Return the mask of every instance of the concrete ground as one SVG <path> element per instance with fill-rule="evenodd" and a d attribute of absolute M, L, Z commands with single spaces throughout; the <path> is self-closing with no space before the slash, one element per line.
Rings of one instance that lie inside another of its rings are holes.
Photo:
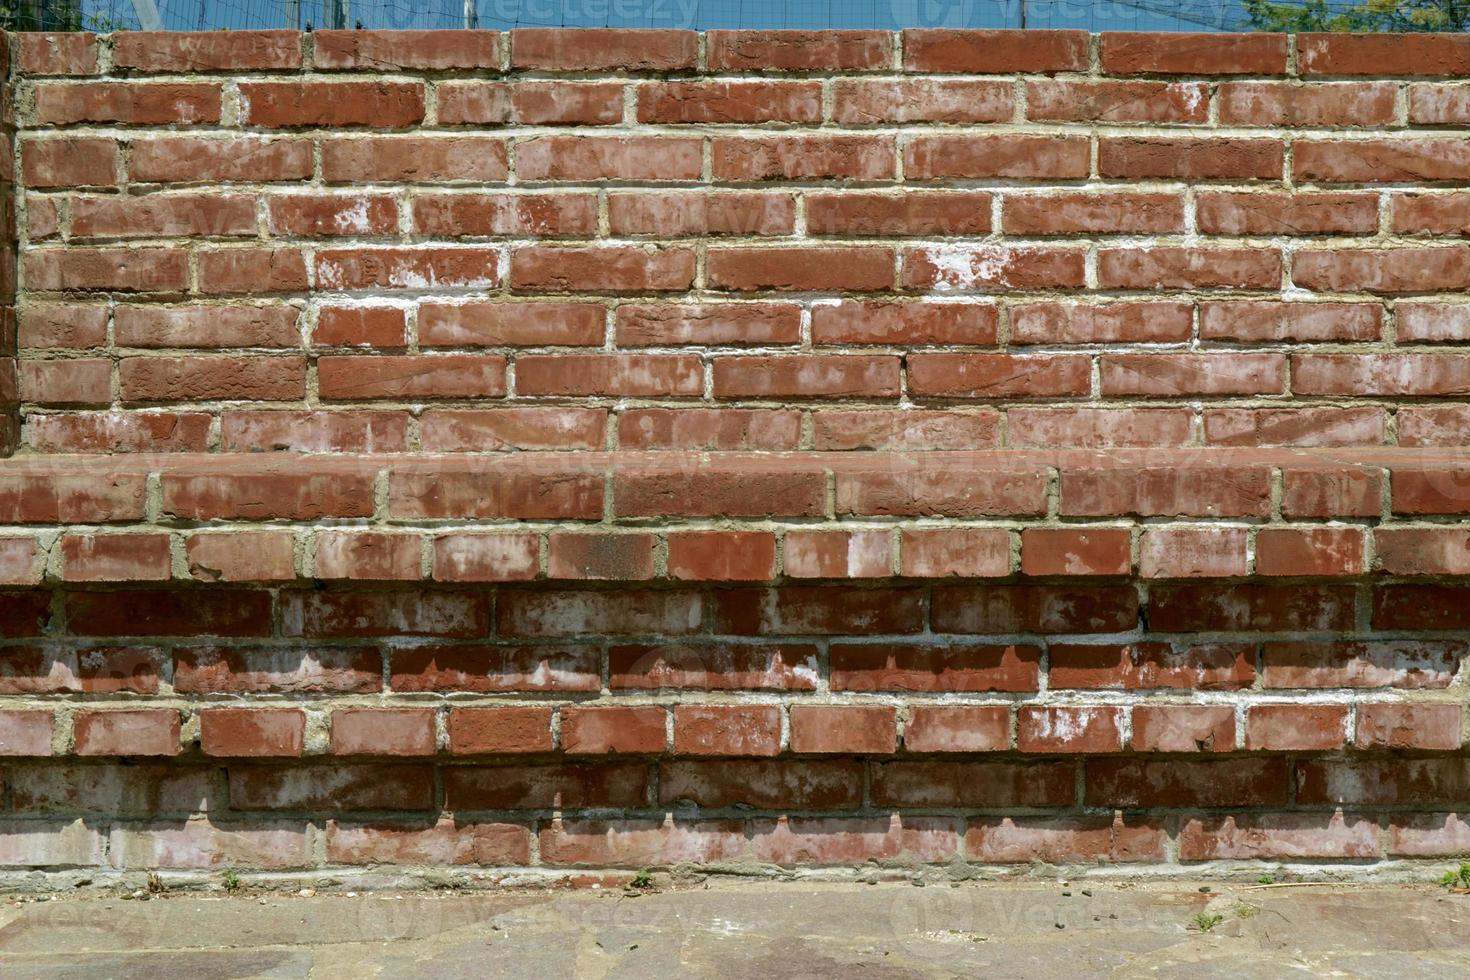
<path fill-rule="evenodd" d="M 931 885 L 712 881 L 634 893 L 606 890 L 231 896 L 177 893 L 143 901 L 96 893 L 47 901 L 9 900 L 0 905 L 0 976 L 10 980 L 70 977 L 214 980 L 226 978 L 573 977 L 712 977 L 760 980 L 815 977 L 918 978 L 984 975 L 998 977 L 1470 977 L 1470 898 L 1427 885 L 1343 885 L 1259 887 L 1238 883 L 1132 883 L 1116 881 L 929 884 Z"/>

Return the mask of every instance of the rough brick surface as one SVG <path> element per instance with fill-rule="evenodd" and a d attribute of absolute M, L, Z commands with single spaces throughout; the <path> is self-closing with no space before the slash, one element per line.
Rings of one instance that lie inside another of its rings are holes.
<path fill-rule="evenodd" d="M 1070 31 L 539 30 L 28 34 L 14 40 L 0 185 L 7 230 L 0 275 L 0 750 L 4 804 L 18 822 L 71 821 L 91 836 L 67 864 L 339 874 L 344 866 L 524 867 L 553 878 L 685 863 L 809 865 L 1354 861 L 1448 856 L 1465 850 L 1464 661 L 1470 650 L 1470 303 L 1470 151 L 1455 129 L 1470 123 L 1470 46 L 1458 36 L 1103 34 Z"/>

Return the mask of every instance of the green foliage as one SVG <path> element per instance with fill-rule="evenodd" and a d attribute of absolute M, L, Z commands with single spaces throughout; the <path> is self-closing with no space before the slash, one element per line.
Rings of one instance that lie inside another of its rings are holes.
<path fill-rule="evenodd" d="M 1204 932 L 1209 932 L 1222 921 L 1223 916 L 1219 914 L 1213 914 L 1201 912 L 1194 917 L 1194 924 L 1199 931 Z"/>
<path fill-rule="evenodd" d="M 1442 877 L 1440 882 L 1442 886 L 1448 888 L 1463 889 L 1470 888 L 1470 863 L 1460 863 L 1458 869 L 1446 872 Z"/>
<path fill-rule="evenodd" d="M 1254 30 L 1279 32 L 1463 32 L 1470 26 L 1470 0 L 1365 0 L 1361 4 L 1329 6 L 1328 0 L 1307 0 L 1300 4 L 1271 2 L 1267 0 L 1243 0 L 1244 9 Z"/>
<path fill-rule="evenodd" d="M 631 882 L 632 887 L 638 889 L 648 889 L 652 887 L 653 883 L 653 878 L 651 873 L 646 869 L 642 869 L 635 874 Z"/>
<path fill-rule="evenodd" d="M 239 874 L 233 869 L 227 869 L 222 872 L 221 877 L 224 890 L 232 893 L 239 890 L 242 884 Z"/>

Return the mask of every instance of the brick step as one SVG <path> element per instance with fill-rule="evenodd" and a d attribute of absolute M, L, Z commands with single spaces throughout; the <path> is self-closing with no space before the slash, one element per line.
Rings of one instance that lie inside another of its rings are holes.
<path fill-rule="evenodd" d="M 1470 574 L 1470 528 L 1448 518 L 1470 514 L 1470 453 L 1382 448 L 1325 450 L 1235 449 L 893 453 L 553 453 L 480 455 L 302 456 L 286 454 L 204 454 L 20 457 L 0 462 L 1 583 L 26 586 L 47 582 L 372 580 L 376 581 L 769 581 L 789 579 L 966 578 L 1097 576 L 1164 578 Z"/>

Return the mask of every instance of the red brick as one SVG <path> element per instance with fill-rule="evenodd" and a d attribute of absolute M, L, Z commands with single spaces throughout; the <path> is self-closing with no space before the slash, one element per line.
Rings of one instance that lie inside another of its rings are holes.
<path fill-rule="evenodd" d="M 1318 291 L 1348 291 L 1392 294 L 1466 289 L 1470 284 L 1470 248 L 1451 247 L 1447 248 L 1404 248 L 1392 250 L 1363 249 L 1323 251 L 1304 250 L 1294 253 L 1292 279 L 1298 286 Z"/>
<path fill-rule="evenodd" d="M 1376 688 L 1437 689 L 1448 686 L 1461 656 L 1468 651 L 1458 641 L 1404 639 L 1354 642 L 1269 642 L 1263 645 L 1263 681 L 1266 688 Z"/>
<path fill-rule="evenodd" d="M 1384 411 L 1376 407 L 1358 408 L 1244 409 L 1207 409 L 1204 414 L 1205 441 L 1210 445 L 1319 447 L 1379 445 L 1385 441 L 1386 428 Z"/>
<path fill-rule="evenodd" d="M 1256 572 L 1261 575 L 1329 576 L 1362 575 L 1366 569 L 1364 550 L 1364 531 L 1360 528 L 1264 528 L 1259 531 L 1256 540 Z"/>
<path fill-rule="evenodd" d="M 1014 111 L 1014 87 L 1009 80 L 985 79 L 980 80 L 919 78 L 879 79 L 837 78 L 831 83 L 833 121 L 844 124 L 908 123 L 925 122 L 948 123 L 989 123 L 1010 121 Z"/>
<path fill-rule="evenodd" d="M 1406 758 L 1389 756 L 1302 760 L 1298 765 L 1298 801 L 1312 806 L 1328 803 L 1361 804 L 1384 804 L 1396 807 L 1413 806 L 1423 809 L 1429 806 L 1457 803 L 1465 799 L 1468 773 L 1463 756 L 1441 756 L 1429 758 Z"/>
<path fill-rule="evenodd" d="M 961 586 L 935 587 L 931 599 L 932 630 L 939 633 L 987 634 L 1040 633 L 1100 633 L 1135 629 L 1138 622 L 1139 603 L 1136 591 L 1130 586 L 1101 586 L 1091 587 L 999 584 L 973 587 Z"/>
<path fill-rule="evenodd" d="M 594 292 L 675 292 L 689 289 L 695 274 L 695 253 L 690 249 L 669 247 L 650 251 L 630 246 L 612 246 L 576 248 L 528 245 L 512 249 L 508 281 L 515 290 L 535 292 L 589 291 Z"/>
<path fill-rule="evenodd" d="M 1083 355 L 1059 354 L 981 354 L 937 352 L 912 354 L 907 357 L 910 393 L 919 396 L 964 397 L 981 398 L 1014 397 L 1031 398 L 1082 396 L 1091 393 L 1092 381 L 1091 359 Z"/>
<path fill-rule="evenodd" d="M 119 146 L 116 140 L 91 137 L 56 137 L 44 139 L 27 139 L 21 145 L 21 169 L 25 186 L 33 188 L 49 188 L 112 187 L 117 185 L 120 161 Z"/>
<path fill-rule="evenodd" d="M 679 635 L 696 632 L 701 626 L 703 615 L 701 597 L 697 592 L 620 590 L 616 592 L 505 592 L 499 596 L 497 604 L 497 630 L 505 636 L 566 636 L 618 633 Z"/>
<path fill-rule="evenodd" d="M 1380 306 L 1360 303 L 1286 303 L 1270 301 L 1212 301 L 1200 303 L 1200 334 L 1202 339 L 1242 342 L 1374 341 L 1381 337 L 1382 313 Z"/>
<path fill-rule="evenodd" d="M 1188 304 L 1161 302 L 1117 302 L 1098 306 L 1054 303 L 1038 303 L 1013 307 L 1011 311 L 1011 344 L 1027 344 L 1131 342 L 1181 342 L 1189 339 L 1193 329 L 1192 310 Z"/>
<path fill-rule="evenodd" d="M 973 859 L 1001 863 L 1040 862 L 1062 864 L 1084 863 L 1099 864 L 1154 862 L 1163 859 L 1168 834 L 1160 822 L 1122 815 L 1111 818 L 1073 818 L 1003 817 L 972 821 L 965 837 L 967 851 Z"/>
<path fill-rule="evenodd" d="M 1011 545 L 1009 533 L 1003 529 L 983 528 L 904 528 L 901 533 L 900 556 L 900 574 L 907 577 L 932 578 L 962 577 L 967 578 L 1002 577 L 1011 572 Z"/>
<path fill-rule="evenodd" d="M 1049 686 L 1054 689 L 1099 689 L 1130 690 L 1141 689 L 1236 690 L 1250 687 L 1254 674 L 1255 650 L 1253 644 L 1207 644 L 1177 649 L 1167 643 L 1147 642 L 1134 644 L 1078 645 L 1053 643 L 1050 647 Z"/>
<path fill-rule="evenodd" d="M 423 136 L 344 138 L 327 138 L 322 141 L 322 178 L 331 183 L 411 181 L 421 183 L 500 182 L 507 176 L 507 150 L 505 140 L 497 137 L 457 136 Z"/>
<path fill-rule="evenodd" d="M 795 411 L 771 409 L 705 409 L 682 407 L 677 409 L 658 408 L 630 409 L 619 413 L 617 435 L 619 445 L 626 449 L 742 449 L 765 450 L 796 449 L 800 441 L 801 415 Z"/>
<path fill-rule="evenodd" d="M 0 537 L 0 583 L 8 585 L 39 585 L 46 570 L 39 539 L 32 537 Z"/>
<path fill-rule="evenodd" d="M 848 587 L 789 586 L 779 589 L 728 589 L 715 592 L 714 625 L 717 632 L 744 635 L 789 634 L 817 634 L 838 635 L 855 631 L 866 634 L 919 632 L 921 620 L 920 592 L 910 589 L 856 589 Z"/>
<path fill-rule="evenodd" d="M 1358 748 L 1419 749 L 1442 751 L 1457 751 L 1461 744 L 1461 707 L 1457 704 L 1410 704 L 1389 702 L 1358 704 L 1354 745 Z"/>
<path fill-rule="evenodd" d="M 743 822 L 738 820 L 710 820 L 678 819 L 670 816 L 664 819 L 570 820 L 556 819 L 540 829 L 539 852 L 543 863 L 553 866 L 574 866 L 639 868 L 685 863 L 724 863 L 739 859 L 747 848 Z"/>
<path fill-rule="evenodd" d="M 218 757 L 296 757 L 302 755 L 306 722 L 305 712 L 295 708 L 210 708 L 199 712 L 201 748 L 206 755 Z"/>
<path fill-rule="evenodd" d="M 1404 446 L 1459 446 L 1465 444 L 1470 430 L 1467 426 L 1467 420 L 1470 416 L 1470 407 L 1462 405 L 1441 406 L 1405 406 L 1398 414 L 1399 445 Z"/>
<path fill-rule="evenodd" d="M 873 861 L 936 864 L 954 859 L 958 851 L 958 838 L 951 819 L 944 817 L 922 817 L 894 814 L 890 816 L 850 818 L 792 817 L 784 816 L 754 821 L 750 831 L 753 854 L 757 860 L 787 866 L 850 865 Z"/>
<path fill-rule="evenodd" d="M 221 413 L 222 448 L 227 451 L 363 452 L 400 451 L 407 448 L 407 414 L 403 412 L 381 411 L 273 411 L 227 410 Z"/>
<path fill-rule="evenodd" d="M 1378 821 L 1371 817 L 1338 813 L 1277 813 L 1229 815 L 1186 819 L 1180 827 L 1178 839 L 1180 861 L 1222 860 L 1273 860 L 1306 858 L 1329 859 L 1371 859 L 1379 856 Z"/>
<path fill-rule="evenodd" d="M 1245 576 L 1248 572 L 1247 547 L 1248 531 L 1244 528 L 1146 527 L 1140 536 L 1139 557 L 1139 575 L 1146 578 L 1203 578 Z"/>
<path fill-rule="evenodd" d="M 1047 80 L 1027 82 L 1027 117 L 1032 120 L 1077 122 L 1082 121 L 1172 123 L 1204 123 L 1208 120 L 1209 91 L 1204 83 L 1100 80 Z"/>
<path fill-rule="evenodd" d="M 725 81 L 698 80 L 649 82 L 637 87 L 636 118 L 641 123 L 666 124 L 716 123 L 760 123 L 771 122 L 816 123 L 822 118 L 820 82 L 782 82 L 749 80 Z"/>
<path fill-rule="evenodd" d="M 710 288 L 738 291 L 872 292 L 890 290 L 893 283 L 893 252 L 888 248 L 771 247 L 767 248 L 725 248 L 708 251 L 706 275 Z"/>
<path fill-rule="evenodd" d="M 135 709 L 127 710 L 79 711 L 73 718 L 75 754 L 82 756 L 173 756 L 179 754 L 180 720 L 179 711 L 171 709 Z"/>
<path fill-rule="evenodd" d="M 904 761 L 876 762 L 872 767 L 872 795 L 874 803 L 881 806 L 919 807 L 958 807 L 971 808 L 1072 806 L 1076 799 L 1076 769 L 1071 761 L 1046 761 L 1033 763 L 957 761 Z"/>
<path fill-rule="evenodd" d="M 904 67 L 907 71 L 976 74 L 1044 73 L 1087 70 L 1089 37 L 1085 31 L 1065 30 L 1028 31 L 925 29 L 903 30 Z"/>
<path fill-rule="evenodd" d="M 146 348 L 297 347 L 300 343 L 297 308 L 282 304 L 223 307 L 214 305 L 169 306 L 117 306 L 114 311 L 114 327 L 116 342 L 119 346 Z"/>
<path fill-rule="evenodd" d="M 1309 193 L 1283 194 L 1221 192 L 1202 192 L 1197 198 L 1197 226 L 1203 233 L 1230 235 L 1374 234 L 1379 224 L 1377 196 L 1351 193 Z"/>
<path fill-rule="evenodd" d="M 1443 305 L 1424 303 L 1398 303 L 1396 307 L 1396 340 L 1400 343 L 1436 343 L 1453 342 L 1463 335 L 1468 325 L 1465 318 L 1470 309 L 1455 305 Z"/>
<path fill-rule="evenodd" d="M 1365 467 L 1284 469 L 1281 511 L 1284 517 L 1320 517 L 1336 519 L 1352 516 L 1378 516 L 1382 509 L 1381 487 L 1387 476 L 1381 470 Z"/>
<path fill-rule="evenodd" d="M 115 123 L 124 125 L 157 126 L 219 123 L 221 111 L 221 90 L 218 84 L 194 83 L 145 84 L 112 82 L 88 82 L 84 83 L 39 83 L 34 89 L 33 119 L 37 124 L 62 126 L 80 123 Z"/>
<path fill-rule="evenodd" d="M 599 657 L 594 649 L 575 646 L 547 647 L 500 646 L 481 644 L 415 647 L 395 650 L 392 657 L 392 688 L 401 693 L 458 691 L 476 693 L 493 693 L 523 691 L 595 691 L 600 689 Z"/>
<path fill-rule="evenodd" d="M 84 32 L 25 32 L 18 34 L 18 67 L 20 72 L 27 75 L 94 75 L 98 69 L 96 34 Z"/>
<path fill-rule="evenodd" d="M 1125 575 L 1132 569 L 1131 532 L 1126 528 L 1025 528 L 1022 532 L 1022 573 L 1034 576 L 1061 575 Z"/>
<path fill-rule="evenodd" d="M 294 552 L 295 535 L 289 530 L 200 532 L 188 534 L 185 544 L 185 556 L 190 576 L 199 581 L 214 582 L 286 581 L 296 579 Z"/>
<path fill-rule="evenodd" d="M 328 237 L 333 236 L 379 236 L 396 232 L 398 225 L 398 212 L 395 200 L 388 195 L 344 194 L 323 195 L 311 194 L 272 195 L 267 201 L 269 225 L 272 233 L 278 236 Z"/>
<path fill-rule="evenodd" d="M 1303 85 L 1272 82 L 1229 82 L 1221 84 L 1217 93 L 1220 121 L 1232 125 L 1298 128 L 1315 128 L 1344 126 L 1367 127 L 1388 127 L 1395 123 L 1397 115 L 1397 85 L 1387 82 L 1341 83 Z"/>
<path fill-rule="evenodd" d="M 1060 513 L 1064 516 L 1114 517 L 1131 515 L 1155 516 L 1267 517 L 1271 509 L 1271 470 L 1265 466 L 1240 464 L 1154 467 L 1142 465 L 1133 469 L 1067 469 L 1062 472 L 1060 492 Z"/>
<path fill-rule="evenodd" d="M 888 68 L 892 62 L 892 34 L 886 31 L 872 30 L 828 30 L 811 31 L 781 30 L 712 30 L 705 34 L 707 68 L 711 71 L 760 71 L 825 71 L 840 72 Z"/>
<path fill-rule="evenodd" d="M 473 767 L 455 766 L 444 769 L 446 807 L 452 809 L 528 809 L 643 806 L 647 801 L 648 767 L 640 763 L 626 764 L 599 762 L 591 765 L 558 765 Z"/>
<path fill-rule="evenodd" d="M 240 136 L 236 137 L 151 136 L 132 139 L 127 172 L 131 181 L 174 183 L 201 183 L 218 181 L 280 182 L 308 179 L 312 173 L 312 149 L 310 140 L 297 137 Z"/>
<path fill-rule="evenodd" d="M 388 810 L 429 810 L 434 800 L 433 769 L 427 766 L 357 764 L 352 766 L 334 762 L 326 765 L 290 766 L 255 765 L 232 767 L 228 770 L 229 806 L 238 810 L 302 810 L 313 811 Z"/>
<path fill-rule="evenodd" d="M 561 744 L 564 751 L 570 754 L 641 753 L 662 753 L 666 747 L 666 711 L 663 707 L 647 706 L 574 706 L 561 709 L 560 728 Z"/>
<path fill-rule="evenodd" d="M 991 196 L 988 192 L 911 190 L 898 193 L 877 191 L 817 192 L 806 195 L 808 233 L 815 235 L 882 237 L 937 235 L 983 235 L 991 231 Z"/>
<path fill-rule="evenodd" d="M 1470 575 L 1470 529 L 1451 527 L 1380 527 L 1373 530 L 1374 549 L 1376 565 L 1379 570 L 1393 575 Z"/>
<path fill-rule="evenodd" d="M 150 72 L 256 71 L 275 69 L 297 69 L 302 67 L 301 35 L 295 31 L 279 30 L 221 32 L 126 32 L 112 39 L 112 62 L 114 67 Z"/>
<path fill-rule="evenodd" d="M 517 176 L 521 181 L 590 181 L 609 180 L 690 181 L 699 179 L 703 170 L 702 140 L 696 138 L 648 136 L 624 137 L 589 137 L 570 135 L 535 136 L 516 145 Z"/>
<path fill-rule="evenodd" d="M 1240 757 L 1217 759 L 1146 758 L 1091 759 L 1086 761 L 1084 802 L 1089 806 L 1132 808 L 1225 806 L 1235 808 L 1283 805 L 1287 802 L 1289 767 L 1284 759 Z"/>
<path fill-rule="evenodd" d="M 1375 628 L 1413 630 L 1463 629 L 1470 609 L 1466 602 L 1470 596 L 1464 588 L 1457 585 L 1381 586 L 1374 591 L 1372 621 Z"/>
<path fill-rule="evenodd" d="M 726 357 L 713 360 L 713 391 L 718 398 L 891 398 L 898 396 L 900 385 L 900 362 L 897 357 L 884 355 L 805 355 L 789 357 Z"/>
<path fill-rule="evenodd" d="M 61 540 L 61 577 L 66 581 L 97 582 L 152 581 L 169 579 L 171 573 L 169 535 L 148 533 L 96 534 L 85 532 L 68 532 Z"/>
<path fill-rule="evenodd" d="M 26 442 L 39 452 L 81 453 L 186 452 L 202 452 L 207 448 L 211 417 L 205 413 L 148 412 L 72 412 L 49 415 L 29 415 L 26 421 Z"/>
<path fill-rule="evenodd" d="M 1121 751 L 1123 738 L 1122 733 L 1124 709 L 1118 707 L 1021 705 L 1018 712 L 1017 747 L 1022 752 L 1067 753 L 1100 753 Z"/>
<path fill-rule="evenodd" d="M 506 394 L 506 359 L 501 355 L 434 354 L 430 355 L 322 356 L 317 361 L 319 394 L 322 399 L 357 400 L 377 398 L 394 399 L 448 399 L 498 397 Z"/>
<path fill-rule="evenodd" d="M 404 128 L 420 122 L 425 114 L 424 89 L 420 83 L 375 81 L 324 82 L 314 81 L 240 82 L 241 124 L 273 128 L 366 126 L 376 128 Z"/>
<path fill-rule="evenodd" d="M 452 69 L 495 69 L 499 67 L 498 34 L 492 31 L 440 30 L 349 31 L 345 30 L 318 30 L 313 33 L 313 66 L 318 69 L 362 69 L 381 72 L 409 69 L 441 71 Z"/>
<path fill-rule="evenodd" d="M 376 693 L 382 688 L 382 657 L 375 648 L 351 647 L 321 647 L 306 656 L 294 648 L 231 648 L 203 647 L 179 650 L 175 657 L 174 685 L 177 692 L 195 694 L 228 693 Z"/>
<path fill-rule="evenodd" d="M 801 339 L 800 310 L 796 305 L 768 303 L 647 304 L 619 304 L 616 313 L 616 333 L 618 346 L 634 347 L 693 344 L 706 345 L 766 345 L 798 343 Z"/>
<path fill-rule="evenodd" d="M 1086 178 L 1089 172 L 1090 143 L 1085 137 L 1065 135 L 1040 135 L 939 134 L 913 136 L 904 145 L 904 175 L 909 180 L 948 178 L 1002 178 L 1026 180 L 1065 180 Z"/>
<path fill-rule="evenodd" d="M 402 309 L 390 307 L 324 307 L 319 310 L 317 323 L 312 332 L 312 343 L 319 346 L 349 346 L 383 348 L 402 347 L 406 345 L 407 334 L 405 313 Z"/>
<path fill-rule="evenodd" d="M 320 579 L 388 580 L 412 580 L 420 578 L 420 535 L 351 530 L 323 530 L 316 533 L 313 569 L 313 577 Z"/>
<path fill-rule="evenodd" d="M 1470 39 L 1453 34 L 1414 35 L 1407 37 L 1378 34 L 1314 34 L 1298 35 L 1298 68 L 1303 75 L 1425 75 L 1458 76 L 1470 74 Z"/>
<path fill-rule="evenodd" d="M 795 201 L 792 195 L 736 191 L 724 192 L 683 191 L 662 193 L 613 193 L 608 200 L 608 225 L 614 234 L 667 237 L 702 235 L 768 235 L 789 234 L 795 226 Z"/>
<path fill-rule="evenodd" d="M 775 576 L 775 537 L 770 531 L 734 531 L 710 530 L 670 532 L 667 537 L 667 571 L 670 578 L 693 581 L 767 581 Z"/>
<path fill-rule="evenodd" d="M 830 684 L 833 691 L 908 691 L 938 693 L 1003 691 L 1008 692 L 1028 692 L 1038 690 L 1040 649 L 1033 646 L 1005 646 L 959 643 L 942 646 L 911 644 L 834 642 L 829 650 Z"/>
<path fill-rule="evenodd" d="M 1131 749 L 1141 752 L 1232 752 L 1235 748 L 1235 708 L 1230 705 L 1189 705 L 1161 704 L 1157 705 L 1139 705 L 1132 708 L 1132 726 Z"/>
<path fill-rule="evenodd" d="M 1296 180 L 1330 183 L 1379 183 L 1461 181 L 1470 173 L 1470 146 L 1460 139 L 1400 138 L 1320 141 L 1303 140 L 1295 143 L 1293 149 L 1293 170 Z"/>
<path fill-rule="evenodd" d="M 600 472 L 558 473 L 555 480 L 544 470 L 500 468 L 488 472 L 476 468 L 452 469 L 441 462 L 427 471 L 396 468 L 389 476 L 389 510 L 395 518 L 424 518 L 513 517 L 525 519 L 596 519 L 602 516 L 604 478 Z"/>
<path fill-rule="evenodd" d="M 548 354 L 544 355 L 522 355 L 516 361 L 516 382 L 518 395 L 534 395 L 695 396 L 703 393 L 703 366 L 698 356 L 622 354 Z"/>
<path fill-rule="evenodd" d="M 1200 180 L 1279 180 L 1283 177 L 1284 151 L 1281 140 L 1268 138 L 1217 138 L 1105 136 L 1099 138 L 1097 169 L 1099 176 L 1106 178 L 1154 178 Z"/>
<path fill-rule="evenodd" d="M 453 287 L 491 287 L 498 284 L 498 252 L 489 248 L 423 248 L 329 249 L 316 253 L 315 260 L 318 288 L 328 290 L 395 289 L 427 289 Z"/>
<path fill-rule="evenodd" d="M 1217 631 L 1277 631 L 1346 630 L 1352 627 L 1354 616 L 1353 593 L 1349 587 L 1333 585 L 1312 585 L 1181 583 L 1156 585 L 1150 589 L 1149 626 L 1154 630 L 1192 632 Z"/>
<path fill-rule="evenodd" d="M 338 708 L 331 713 L 331 752 L 336 755 L 405 756 L 434 755 L 436 750 L 435 711 L 431 708 Z"/>
<path fill-rule="evenodd" d="M 1426 813 L 1422 814 L 1396 814 L 1390 818 L 1388 847 L 1388 854 L 1410 856 L 1449 857 L 1464 853 L 1470 840 L 1470 826 L 1457 813 Z"/>
<path fill-rule="evenodd" d="M 606 413 L 600 409 L 550 407 L 544 408 L 458 409 L 432 409 L 424 412 L 420 419 L 420 437 L 424 449 L 430 451 L 473 452 L 509 449 L 600 449 L 604 445 Z"/>
<path fill-rule="evenodd" d="M 74 593 L 66 596 L 67 626 L 70 634 L 76 636 L 185 636 L 261 637 L 270 634 L 270 595 L 263 592 L 239 590 L 177 591 L 157 589 L 153 590 L 124 590 L 102 593 Z"/>
<path fill-rule="evenodd" d="M 621 122 L 624 116 L 623 86 L 616 83 L 584 83 L 520 79 L 513 85 L 497 82 L 471 81 L 447 81 L 436 86 L 438 120 L 441 125 L 493 125 L 515 122 L 527 125 L 606 125 Z"/>
<path fill-rule="evenodd" d="M 1007 751 L 1011 745 L 1010 712 L 1007 706 L 923 705 L 910 708 L 904 735 L 904 749 L 909 752 L 922 753 Z"/>
<path fill-rule="evenodd" d="M 473 754 L 502 754 L 548 752 L 552 750 L 551 707 L 509 706 L 490 708 L 450 708 L 447 724 L 450 752 L 456 755 Z"/>
<path fill-rule="evenodd" d="M 790 709 L 791 751 L 797 753 L 892 754 L 897 748 L 896 715 L 893 706 L 875 705 L 853 706 L 821 705 L 793 705 Z"/>
<path fill-rule="evenodd" d="M 608 649 L 609 687 L 613 689 L 776 690 L 813 690 L 816 685 L 816 646 L 802 644 L 738 644 L 707 646 L 661 643 L 653 645 L 615 646 Z"/>
<path fill-rule="evenodd" d="M 766 516 L 805 517 L 822 516 L 826 510 L 826 474 L 816 466 L 782 465 L 756 461 L 744 465 L 700 466 L 684 462 L 617 469 L 613 477 L 613 512 L 620 517 L 757 517 Z"/>
<path fill-rule="evenodd" d="M 190 520 L 227 519 L 263 520 L 268 519 L 312 520 L 327 517 L 370 517 L 373 511 L 373 473 L 365 470 L 350 471 L 262 470 L 252 472 L 194 475 L 183 472 L 165 474 L 162 483 L 162 510 L 164 514 Z"/>
<path fill-rule="evenodd" d="M 53 714 L 49 711 L 17 710 L 0 710 L 0 756 L 10 757 L 31 756 L 48 756 L 52 754 L 52 738 Z"/>
<path fill-rule="evenodd" d="M 1013 408 L 1008 411 L 1008 433 L 1011 447 L 1022 448 L 1072 446 L 1086 448 L 1104 448 L 1138 446 L 1181 446 L 1191 442 L 1191 412 L 1174 409 L 1037 409 Z"/>
<path fill-rule="evenodd" d="M 457 638 L 479 638 L 488 634 L 488 595 L 475 592 L 284 592 L 279 601 L 284 635 L 311 638 L 393 636 L 423 636 Z"/>
<path fill-rule="evenodd" d="M 100 290 L 122 292 L 179 292 L 184 289 L 188 274 L 186 253 L 169 247 L 141 249 L 71 247 L 65 251 L 54 249 L 40 249 L 27 252 L 22 259 L 27 289 L 39 291 L 71 291 Z"/>
<path fill-rule="evenodd" d="M 1285 34 L 1256 34 L 1107 32 L 1101 38 L 1101 69 L 1107 74 L 1260 75 L 1285 74 L 1287 69 L 1287 43 Z"/>
<path fill-rule="evenodd" d="M 198 288 L 202 294 L 256 294 L 306 291 L 308 287 L 308 272 L 303 254 L 295 248 L 239 248 L 205 252 L 198 256 Z M 321 284 L 326 285 L 319 272 Z"/>
<path fill-rule="evenodd" d="M 87 405 L 107 404 L 112 400 L 111 389 L 112 364 L 107 360 L 98 358 L 46 361 L 25 360 L 19 363 L 18 385 L 21 400 L 40 405 Z"/>
<path fill-rule="evenodd" d="M 1341 748 L 1348 739 L 1348 708 L 1344 705 L 1273 705 L 1253 705 L 1247 712 L 1245 747 L 1249 750 L 1326 751 Z"/>
<path fill-rule="evenodd" d="M 105 306 L 66 304 L 30 305 L 19 312 L 18 324 L 18 346 L 22 348 L 52 348 L 85 349 L 105 346 L 109 311 Z"/>
<path fill-rule="evenodd" d="M 781 739 L 781 708 L 774 705 L 706 705 L 682 704 L 674 708 L 674 754 L 698 756 L 773 756 L 779 754 Z"/>
<path fill-rule="evenodd" d="M 648 72 L 692 69 L 695 63 L 698 37 L 693 31 L 665 30 L 587 29 L 571 31 L 557 29 L 527 28 L 511 32 L 511 68 L 572 72 L 614 70 Z"/>
<path fill-rule="evenodd" d="M 1046 512 L 1046 472 L 1038 467 L 1014 464 L 1008 469 L 993 468 L 977 473 L 973 468 L 958 464 L 931 463 L 909 468 L 879 463 L 837 472 L 836 509 L 839 516 L 922 516 L 975 517 L 1003 515 L 1038 515 Z"/>
<path fill-rule="evenodd" d="M 851 179 L 868 181 L 891 180 L 896 176 L 897 153 L 891 136 L 869 135 L 816 135 L 803 134 L 759 137 L 747 136 L 735 137 L 717 136 L 712 139 L 711 172 L 716 181 L 742 181 Z"/>
<path fill-rule="evenodd" d="M 1248 249 L 1227 249 L 1158 247 L 1154 248 L 1104 248 L 1099 251 L 1098 281 L 1101 288 L 1122 289 L 1205 289 L 1228 288 L 1263 290 L 1279 288 L 1282 274 L 1282 257 L 1274 248 Z"/>
<path fill-rule="evenodd" d="M 377 821 L 361 824 L 335 820 L 328 823 L 326 833 L 326 857 L 332 864 L 467 865 L 497 866 L 530 864 L 530 829 L 519 824 L 472 822 L 445 816 L 437 820 L 408 823 Z"/>
<path fill-rule="evenodd" d="M 654 575 L 654 555 L 656 536 L 650 533 L 636 532 L 588 532 L 554 531 L 550 534 L 547 573 L 549 577 L 563 579 L 597 579 L 617 581 L 633 581 L 651 579 Z"/>
<path fill-rule="evenodd" d="M 466 303 L 448 304 L 426 303 L 419 307 L 419 342 L 427 347 L 590 347 L 603 343 L 603 308 L 590 303 Z"/>
<path fill-rule="evenodd" d="M 418 233 L 445 237 L 488 236 L 583 237 L 595 233 L 597 218 L 595 196 L 588 194 L 501 193 L 497 194 L 453 193 L 414 196 L 411 209 L 413 227 Z"/>

